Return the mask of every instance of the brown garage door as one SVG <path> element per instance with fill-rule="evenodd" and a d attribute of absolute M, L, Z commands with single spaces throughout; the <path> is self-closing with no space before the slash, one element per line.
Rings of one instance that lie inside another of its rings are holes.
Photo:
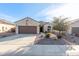
<path fill-rule="evenodd" d="M 19 26 L 18 29 L 19 30 L 19 34 L 36 34 L 37 32 L 37 27 L 35 26 Z"/>

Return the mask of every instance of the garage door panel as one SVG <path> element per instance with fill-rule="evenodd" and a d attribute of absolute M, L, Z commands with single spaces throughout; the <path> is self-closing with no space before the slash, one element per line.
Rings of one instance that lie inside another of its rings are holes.
<path fill-rule="evenodd" d="M 35 26 L 19 26 L 19 33 L 22 34 L 36 34 L 37 32 L 37 27 Z"/>
<path fill-rule="evenodd" d="M 79 33 L 79 27 L 72 27 L 72 33 Z"/>

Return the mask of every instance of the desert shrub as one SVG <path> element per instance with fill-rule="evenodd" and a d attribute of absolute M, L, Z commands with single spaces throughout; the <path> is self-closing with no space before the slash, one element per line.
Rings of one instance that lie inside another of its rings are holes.
<path fill-rule="evenodd" d="M 63 37 L 64 36 L 66 36 L 66 31 L 62 31 L 54 30 L 51 32 L 56 35 L 57 35 L 57 36 L 59 39 Z"/>
<path fill-rule="evenodd" d="M 48 33 L 50 32 L 46 33 L 45 37 L 48 38 L 50 38 L 50 35 L 53 33 Z"/>
<path fill-rule="evenodd" d="M 15 28 L 11 28 L 11 32 L 15 32 Z"/>

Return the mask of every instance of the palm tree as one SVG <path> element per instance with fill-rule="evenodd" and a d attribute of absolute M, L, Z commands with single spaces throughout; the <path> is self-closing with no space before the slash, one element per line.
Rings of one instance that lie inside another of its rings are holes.
<path fill-rule="evenodd" d="M 69 22 L 66 20 L 69 18 L 62 18 L 61 16 L 59 17 L 54 17 L 54 21 L 52 22 L 53 26 L 53 27 L 54 30 L 58 30 L 60 35 L 61 30 L 62 31 L 67 31 L 69 27 Z"/>

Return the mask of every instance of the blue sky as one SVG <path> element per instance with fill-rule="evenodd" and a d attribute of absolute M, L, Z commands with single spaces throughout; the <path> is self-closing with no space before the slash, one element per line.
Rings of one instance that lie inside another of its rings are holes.
<path fill-rule="evenodd" d="M 13 22 L 14 22 L 23 18 L 27 17 L 27 16 L 39 21 L 49 21 L 53 20 L 53 17 L 64 16 L 65 17 L 69 17 L 70 19 L 71 20 L 79 18 L 79 4 L 75 3 L 77 4 L 73 3 L 72 4 L 66 3 L 24 3 L 26 4 L 22 3 L 13 3 L 15 4 L 9 3 L 4 4 L 6 3 L 0 3 L 0 18 Z"/>
<path fill-rule="evenodd" d="M 21 4 L 21 3 L 14 3 L 15 4 L 7 3 L 6 5 L 5 3 L 0 4 L 0 18 L 5 19 L 14 22 L 28 16 L 34 18 L 35 20 L 40 20 L 40 21 L 42 20 L 45 21 L 46 18 L 46 16 L 40 14 L 44 9 L 46 9 L 52 6 L 53 9 L 57 8 L 58 6 L 60 6 L 61 4 L 56 4 L 56 3 L 52 4 L 51 3 L 26 3 L 26 4 Z M 52 6 L 53 5 L 53 6 Z"/>

